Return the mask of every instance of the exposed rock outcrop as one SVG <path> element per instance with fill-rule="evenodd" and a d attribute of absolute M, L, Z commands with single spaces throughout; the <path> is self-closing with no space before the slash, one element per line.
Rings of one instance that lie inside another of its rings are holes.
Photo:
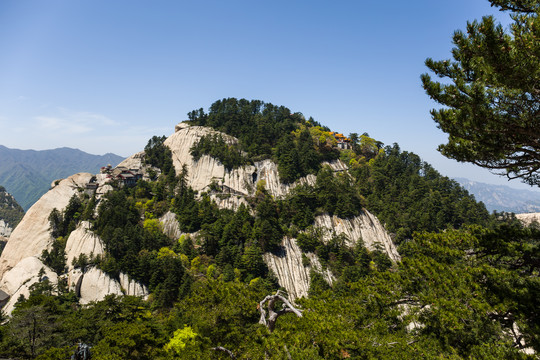
<path fill-rule="evenodd" d="M 162 225 L 162 230 L 165 235 L 172 239 L 179 239 L 182 234 L 175 214 L 169 211 L 159 219 Z"/>
<path fill-rule="evenodd" d="M 268 159 L 228 171 L 219 161 L 207 155 L 203 155 L 198 161 L 194 160 L 190 153 L 191 147 L 198 142 L 202 136 L 218 133 L 211 128 L 198 126 L 191 126 L 181 122 L 176 128 L 176 132 L 163 143 L 171 149 L 174 165 L 178 174 L 185 164 L 188 174 L 189 185 L 196 191 L 207 190 L 212 182 L 225 189 L 225 193 L 240 196 L 253 195 L 258 180 L 263 180 L 267 191 L 274 197 L 282 197 L 287 195 L 291 189 L 300 184 L 315 184 L 316 176 L 312 174 L 302 178 L 293 184 L 283 184 L 280 180 L 277 164 Z M 348 168 L 342 161 L 338 160 L 327 164 L 336 172 L 344 171 Z M 240 205 L 240 200 L 224 201 L 226 207 Z M 233 143 L 238 140 L 225 134 L 220 133 L 226 140 Z"/>
<path fill-rule="evenodd" d="M 113 279 L 101 270 L 95 267 L 92 267 L 78 277 L 74 273 L 73 281 L 70 286 L 76 285 L 81 304 L 86 304 L 90 302 L 103 300 L 108 294 L 125 295 L 140 296 L 144 298 L 148 296 L 148 289 L 134 281 L 129 279 L 127 275 L 121 273 L 119 276 L 119 281 Z"/>
<path fill-rule="evenodd" d="M 122 295 L 122 290 L 119 282 L 111 278 L 101 270 L 94 267 L 83 274 L 80 286 L 80 301 L 82 304 L 86 304 L 90 302 L 103 300 L 107 295 L 111 294 Z"/>
<path fill-rule="evenodd" d="M 120 273 L 119 278 L 119 282 L 122 290 L 125 295 L 135 296 L 139 296 L 145 298 L 149 295 L 148 289 L 144 286 L 138 283 L 132 279 L 131 280 L 127 274 Z"/>
<path fill-rule="evenodd" d="M 15 266 L 5 273 L 0 282 L 0 287 L 11 297 L 2 310 L 7 314 L 10 314 L 19 298 L 22 295 L 28 299 L 30 292 L 30 288 L 34 283 L 48 279 L 54 286 L 58 280 L 57 274 L 45 265 L 36 257 L 30 256 L 32 257 L 27 257 L 18 262 Z M 42 269 L 44 274 L 40 275 L 40 274 Z"/>
<path fill-rule="evenodd" d="M 516 216 L 524 225 L 528 226 L 532 224 L 534 222 L 540 223 L 540 213 L 524 213 L 522 214 L 516 214 Z"/>
<path fill-rule="evenodd" d="M 365 209 L 360 215 L 351 219 L 342 219 L 335 216 L 324 215 L 316 217 L 315 222 L 315 226 L 328 230 L 322 234 L 326 242 L 335 234 L 337 235 L 342 234 L 346 235 L 348 241 L 347 246 L 354 246 L 361 239 L 365 246 L 371 251 L 379 248 L 386 253 L 392 261 L 396 262 L 400 260 L 399 254 L 389 235 L 376 217 Z"/>
<path fill-rule="evenodd" d="M 225 196 L 212 195 L 212 199 L 222 208 L 236 209 L 241 203 L 245 203 L 245 196 L 253 195 L 258 181 L 263 181 L 267 191 L 276 198 L 281 198 L 290 193 L 291 189 L 300 184 L 314 185 L 317 177 L 312 174 L 302 178 L 293 184 L 283 184 L 280 180 L 277 164 L 268 159 L 256 163 L 252 166 L 245 166 L 229 171 L 217 160 L 209 156 L 202 156 L 198 161 L 194 161 L 190 154 L 191 147 L 198 142 L 201 137 L 205 135 L 216 133 L 214 129 L 197 126 L 190 126 L 185 123 L 181 123 L 175 127 L 175 133 L 164 142 L 171 149 L 173 156 L 173 163 L 178 173 L 185 165 L 187 170 L 190 184 L 196 191 L 208 190 L 209 185 L 213 182 L 224 190 Z M 359 216 L 352 219 L 341 219 L 335 216 L 324 215 L 316 218 L 315 226 L 325 229 L 325 240 L 329 240 L 334 234 L 343 234 L 347 236 L 349 246 L 353 246 L 357 241 L 361 240 L 369 250 L 379 249 L 385 252 L 393 262 L 399 261 L 400 257 L 390 237 L 376 217 L 367 211 L 363 211 Z M 285 287 L 292 298 L 306 296 L 309 288 L 309 273 L 312 266 L 323 275 L 328 282 L 332 284 L 333 276 L 329 271 L 323 272 L 317 257 L 313 254 L 306 254 L 310 260 L 311 265 L 306 267 L 302 264 L 302 254 L 296 243 L 295 239 L 285 238 L 283 242 L 283 253 L 277 254 L 265 253 L 264 258 L 269 267 L 276 275 L 281 286 Z M 336 172 L 347 171 L 347 167 L 341 160 L 327 163 Z M 230 143 L 238 140 L 222 134 Z"/>
<path fill-rule="evenodd" d="M 290 299 L 294 299 L 309 295 L 308 294 L 310 283 L 310 272 L 312 268 L 323 275 L 326 281 L 331 285 L 335 278 L 329 270 L 323 270 L 318 258 L 315 254 L 311 253 L 304 254 L 310 260 L 310 264 L 306 266 L 303 265 L 302 252 L 294 238 L 285 237 L 282 242 L 282 248 L 277 254 L 273 253 L 265 253 L 263 257 L 268 267 L 276 276 L 280 285 L 286 289 Z"/>
<path fill-rule="evenodd" d="M 48 217 L 51 212 L 54 208 L 61 210 L 66 207 L 71 197 L 81 189 L 89 182 L 93 175 L 88 173 L 79 173 L 61 181 L 48 192 L 30 208 L 22 220 L 12 234 L 5 248 L 0 257 L 0 279 L 4 273 L 14 267 L 20 261 L 25 258 L 33 256 L 37 257 L 52 244 L 53 240 L 49 230 L 50 227 Z"/>
<path fill-rule="evenodd" d="M 70 234 L 66 243 L 65 251 L 66 255 L 66 264 L 70 270 L 74 268 L 72 264 L 73 260 L 83 254 L 89 257 L 92 255 L 96 256 L 104 253 L 104 245 L 100 238 L 90 230 L 90 223 L 86 221 L 82 221 L 76 229 Z"/>
<path fill-rule="evenodd" d="M 206 135 L 218 133 L 210 128 L 198 126 L 186 126 L 186 124 L 178 124 L 176 132 L 167 139 L 164 144 L 171 149 L 173 161 L 177 173 L 181 171 L 185 164 L 188 172 L 189 184 L 194 190 L 199 191 L 204 189 L 213 182 L 226 186 L 234 191 L 244 195 L 248 195 L 251 189 L 249 187 L 253 182 L 252 175 L 255 170 L 254 166 L 248 166 L 230 171 L 227 171 L 223 165 L 218 161 L 210 156 L 204 155 L 196 162 L 190 154 L 191 147 L 198 142 L 200 138 Z M 222 134 L 225 140 L 231 142 L 236 142 L 237 140 L 227 135 Z"/>
<path fill-rule="evenodd" d="M 54 208 L 62 211 L 67 205 L 73 195 L 83 191 L 94 175 L 86 173 L 80 173 L 63 180 L 53 182 L 51 190 L 32 206 L 11 236 L 0 258 L 0 288 L 12 297 L 3 309 L 6 314 L 11 313 L 15 302 L 21 294 L 28 296 L 30 286 L 41 278 L 38 275 L 41 269 L 45 270 L 46 277 L 55 285 L 58 280 L 58 276 L 41 262 L 38 258 L 45 249 L 49 249 L 54 240 L 50 232 L 49 215 Z M 100 270 L 92 268 L 85 273 L 79 269 L 74 269 L 72 262 L 82 254 L 89 256 L 104 254 L 104 246 L 100 238 L 90 230 L 90 224 L 82 221 L 77 228 L 69 235 L 65 248 L 68 271 L 66 275 L 70 289 L 75 290 L 80 297 L 81 304 L 103 299 L 108 293 L 142 296 L 148 296 L 148 289 L 130 279 L 124 274 L 120 274 L 119 280 L 112 279 Z M 113 188 L 103 179 L 99 179 L 99 186 L 96 192 L 98 198 Z"/>
<path fill-rule="evenodd" d="M 205 154 L 196 162 L 190 154 L 191 147 L 203 136 L 216 133 L 214 129 L 181 123 L 175 128 L 176 132 L 164 142 L 171 150 L 176 173 L 187 167 L 189 185 L 196 191 L 209 191 L 212 198 L 222 208 L 236 209 L 242 204 L 247 204 L 246 198 L 255 194 L 257 184 L 263 184 L 268 192 L 275 198 L 283 198 L 298 184 L 314 185 L 317 177 L 312 174 L 300 179 L 292 185 L 281 183 L 276 163 L 270 160 L 264 160 L 229 171 L 217 160 Z M 63 211 L 72 195 L 89 188 L 85 187 L 91 180 L 98 199 L 112 189 L 107 174 L 76 174 L 64 180 L 54 181 L 51 190 L 40 199 L 29 211 L 13 233 L 0 259 L 0 277 L 5 274 L 0 284 L 0 288 L 13 296 L 21 289 L 22 280 L 13 280 L 18 272 L 26 271 L 20 278 L 35 278 L 43 265 L 37 258 L 45 249 L 49 249 L 53 241 L 49 228 L 49 215 L 53 208 Z M 70 288 L 76 291 L 82 304 L 100 300 L 109 294 L 147 296 L 149 290 L 122 274 L 115 280 L 94 266 L 83 270 L 72 266 L 73 260 L 82 254 L 97 255 L 104 253 L 104 245 L 97 235 L 91 232 L 89 222 L 83 222 L 68 237 L 66 252 L 68 271 L 66 275 Z M 329 284 L 334 281 L 333 275 L 322 267 L 316 255 L 311 253 L 303 255 L 294 238 L 285 237 L 283 241 L 282 252 L 277 254 L 265 253 L 264 258 L 269 267 L 276 275 L 281 286 L 286 288 L 291 298 L 306 296 L 309 288 L 311 270 L 319 271 Z M 347 238 L 347 245 L 352 246 L 360 240 L 371 250 L 378 248 L 386 252 L 393 261 L 399 261 L 399 255 L 389 236 L 376 217 L 364 210 L 359 216 L 352 219 L 342 219 L 325 215 L 316 217 L 314 226 L 325 229 L 323 237 L 326 242 L 335 234 L 344 234 Z M 172 239 L 178 239 L 182 235 L 174 213 L 169 212 L 160 218 L 164 233 Z M 119 165 L 129 169 L 140 169 L 145 177 L 144 153 L 140 152 L 127 159 Z M 336 172 L 348 171 L 345 164 L 339 160 L 327 164 Z M 223 138 L 230 143 L 238 142 L 236 138 L 223 134 Z M 309 260 L 309 264 L 305 263 L 304 256 Z M 51 279 L 57 275 L 51 272 Z"/>
<path fill-rule="evenodd" d="M 395 246 L 387 233 L 376 217 L 364 209 L 361 215 L 351 219 L 342 219 L 335 216 L 331 217 L 327 215 L 318 216 L 315 220 L 315 227 L 321 228 L 323 236 L 323 241 L 329 241 L 333 235 L 345 234 L 347 240 L 346 245 L 351 247 L 362 241 L 369 250 L 379 249 L 387 254 L 393 262 L 399 261 L 400 257 Z M 312 253 L 305 254 L 310 261 L 310 266 L 303 266 L 302 252 L 296 243 L 296 239 L 284 238 L 282 244 L 282 250 L 278 253 L 264 253 L 264 259 L 268 266 L 275 274 L 280 285 L 285 288 L 291 298 L 307 296 L 310 284 L 310 272 L 312 268 L 323 275 L 328 284 L 332 284 L 334 277 L 327 268 L 324 272 L 317 256 Z"/>

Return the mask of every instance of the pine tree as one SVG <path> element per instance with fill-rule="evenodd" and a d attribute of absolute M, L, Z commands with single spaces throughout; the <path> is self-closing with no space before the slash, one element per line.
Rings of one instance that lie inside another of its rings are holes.
<path fill-rule="evenodd" d="M 509 179 L 520 178 L 526 183 L 540 185 L 540 137 L 540 23 L 538 19 L 540 4 L 539 0 L 490 0 L 492 6 L 497 6 L 502 11 L 512 11 L 513 22 L 508 32 L 489 15 L 479 21 L 468 22 L 466 32 L 458 30 L 454 33 L 453 42 L 455 46 L 452 50 L 453 60 L 435 61 L 428 57 L 425 65 L 439 77 L 449 80 L 444 82 L 432 81 L 428 74 L 422 74 L 423 86 L 429 96 L 445 107 L 431 112 L 439 128 L 449 135 L 448 143 L 438 146 L 443 155 L 461 161 L 470 162 L 506 175 Z"/>

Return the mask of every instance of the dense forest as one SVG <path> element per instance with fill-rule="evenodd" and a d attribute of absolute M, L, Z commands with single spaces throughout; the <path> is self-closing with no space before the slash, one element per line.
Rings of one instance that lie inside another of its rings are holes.
<path fill-rule="evenodd" d="M 10 225 L 10 227 L 15 228 L 20 221 L 24 215 L 24 211 L 20 205 L 16 201 L 13 196 L 8 193 L 4 187 L 0 186 L 0 218 Z"/>
<path fill-rule="evenodd" d="M 207 126 L 238 139 L 237 143 L 227 141 L 223 135 L 204 138 L 191 149 L 194 156 L 211 155 L 231 169 L 268 158 L 276 160 L 282 181 L 289 184 L 308 174 L 315 174 L 315 183 L 297 186 L 284 198 L 275 198 L 266 191 L 263 182 L 257 183 L 252 196 L 235 210 L 219 208 L 210 196 L 220 193 L 219 186 L 199 194 L 190 187 L 187 167 L 175 170 L 164 137 L 152 137 L 145 149 L 145 160 L 151 180 L 140 180 L 135 187 L 117 186 L 100 200 L 85 194 L 75 195 L 63 211 L 53 211 L 49 217 L 54 245 L 42 253 L 42 261 L 61 275 L 66 269 L 64 249 L 67 237 L 80 221 L 90 221 L 93 231 L 101 237 L 107 252 L 102 256 L 80 256 L 73 264 L 83 270 L 96 266 L 115 279 L 121 271 L 150 289 L 150 299 L 111 295 L 103 300 L 83 306 L 63 282 L 55 284 L 46 279 L 33 285 L 31 296 L 20 299 L 9 320 L 0 326 L 0 355 L 41 359 L 67 359 L 80 341 L 90 345 L 93 359 L 277 359 L 416 358 L 535 358 L 520 351 L 524 344 L 540 351 L 539 251 L 540 228 L 525 228 L 509 215 L 490 214 L 455 182 L 443 176 L 414 154 L 402 151 L 397 144 L 386 146 L 365 134 L 349 134 L 350 147 L 340 150 L 331 130 L 284 107 L 256 101 L 224 99 L 213 104 L 207 114 L 201 109 L 189 114 L 192 125 Z M 314 253 L 336 279 L 331 285 L 318 272 L 312 271 L 308 298 L 289 299 L 262 258 L 264 252 L 279 252 L 283 236 L 294 237 L 304 253 Z M 375 213 L 391 232 L 403 260 L 394 264 L 381 249 L 368 250 L 359 238 L 353 247 L 345 246 L 346 240 L 339 234 L 324 242 L 313 226 L 316 215 L 329 214 L 345 219 L 359 215 L 364 208 Z M 169 210 L 175 213 L 180 229 L 186 234 L 175 240 L 164 235 L 159 218 Z M 336 173 L 325 162 L 340 159 L 350 170 Z M 275 315 L 271 322 L 265 314 Z"/>

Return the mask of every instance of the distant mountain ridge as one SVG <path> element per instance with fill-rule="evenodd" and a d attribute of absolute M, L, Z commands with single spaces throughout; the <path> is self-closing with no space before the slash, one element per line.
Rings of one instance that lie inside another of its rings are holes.
<path fill-rule="evenodd" d="M 98 173 L 101 167 L 110 164 L 114 166 L 123 160 L 123 157 L 110 153 L 103 155 L 93 155 L 79 150 L 66 147 L 42 151 L 11 149 L 0 145 L 0 184 L 5 187 L 8 192 L 12 194 L 26 212 L 50 187 L 51 182 L 57 179 L 65 178 L 75 173 L 82 172 Z"/>
<path fill-rule="evenodd" d="M 455 180 L 463 186 L 467 190 L 474 195 L 477 201 L 483 202 L 489 211 L 501 211 L 519 213 L 523 213 L 540 212 L 540 192 L 529 190 L 522 190 L 516 189 L 503 185 L 496 185 L 478 182 L 463 178 L 455 178 Z"/>

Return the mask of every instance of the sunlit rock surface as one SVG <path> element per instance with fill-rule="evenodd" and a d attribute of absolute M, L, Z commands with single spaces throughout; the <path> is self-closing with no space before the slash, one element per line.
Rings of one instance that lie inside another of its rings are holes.
<path fill-rule="evenodd" d="M 70 234 L 66 243 L 65 251 L 66 255 L 66 264 L 70 270 L 73 269 L 73 260 L 79 257 L 83 254 L 90 258 L 91 255 L 96 256 L 104 253 L 104 245 L 100 238 L 90 230 L 90 223 L 86 221 L 82 221 L 76 229 Z"/>
<path fill-rule="evenodd" d="M 39 257 L 44 250 L 49 248 L 53 241 L 50 231 L 50 226 L 48 218 L 52 210 L 55 208 L 61 211 L 66 207 L 71 197 L 84 187 L 89 182 L 93 175 L 88 173 L 79 173 L 61 181 L 48 192 L 41 197 L 28 211 L 17 227 L 12 233 L 6 246 L 0 257 L 0 279 L 4 273 L 15 266 L 22 259 L 33 256 Z"/>
<path fill-rule="evenodd" d="M 521 214 L 516 214 L 516 216 L 524 225 L 528 226 L 535 222 L 540 224 L 540 213 L 525 213 Z"/>
<path fill-rule="evenodd" d="M 30 287 L 37 282 L 47 279 L 54 285 L 56 285 L 58 280 L 57 274 L 45 265 L 36 257 L 27 257 L 18 262 L 15 266 L 5 273 L 0 282 L 0 286 L 10 297 L 9 301 L 2 309 L 3 312 L 8 315 L 12 312 L 16 303 L 21 295 L 28 299 L 30 292 Z"/>

